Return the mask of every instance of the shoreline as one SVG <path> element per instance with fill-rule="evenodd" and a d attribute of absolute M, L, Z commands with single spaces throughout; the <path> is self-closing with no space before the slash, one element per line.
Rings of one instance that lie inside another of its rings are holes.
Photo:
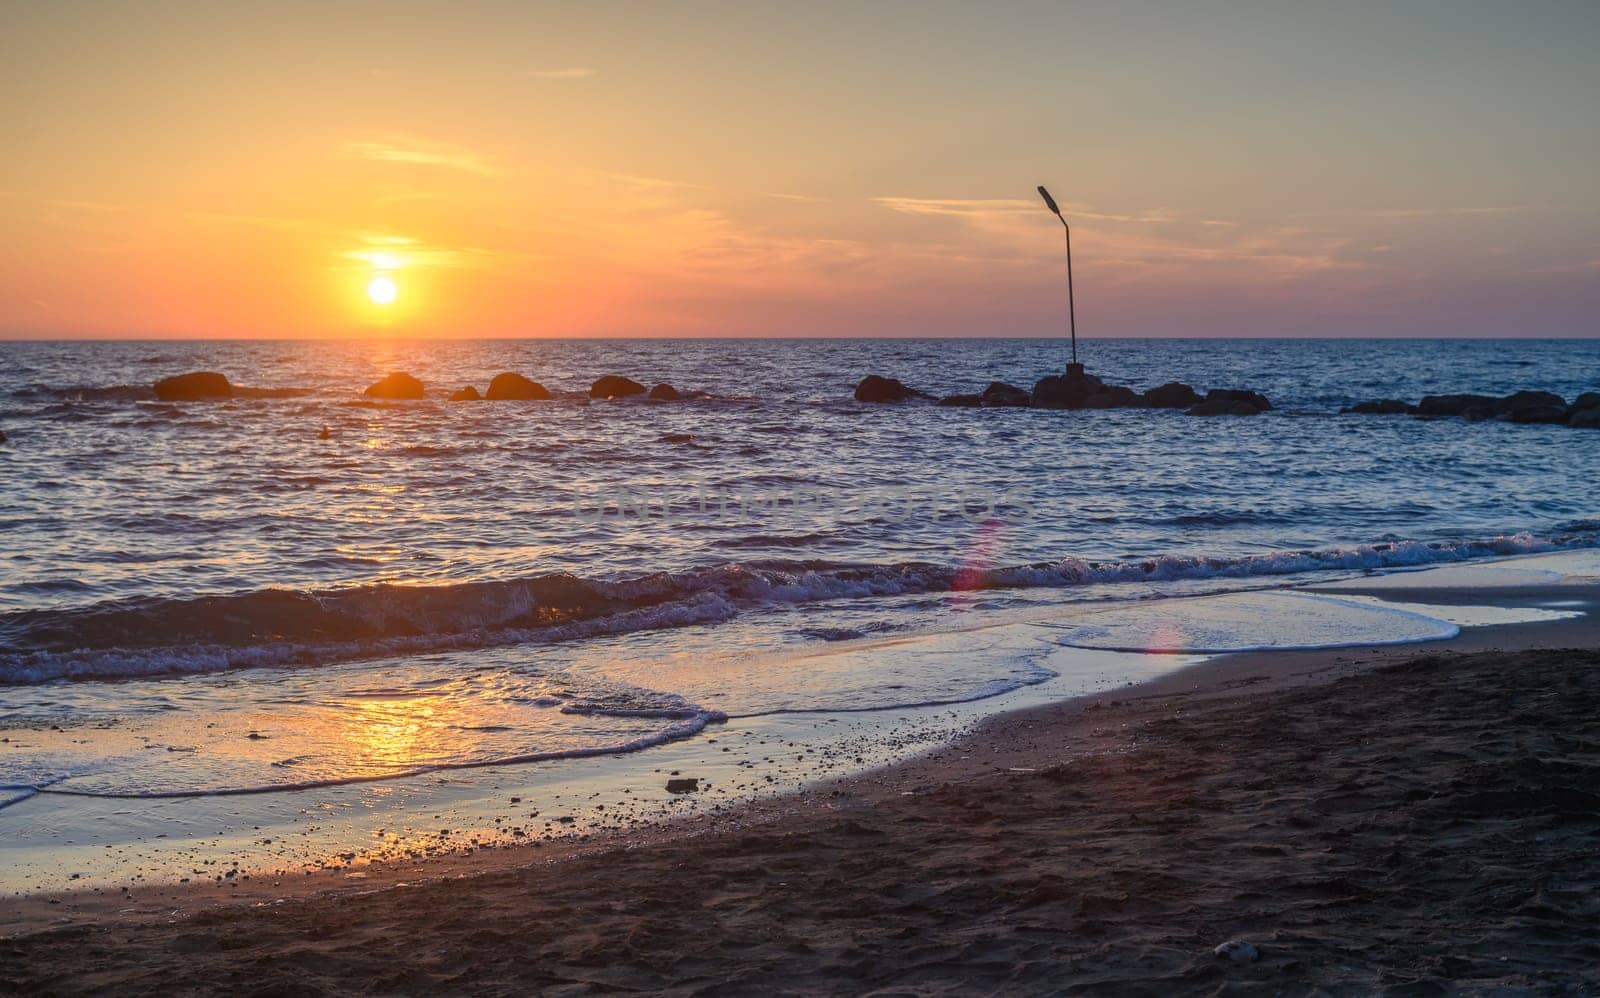
<path fill-rule="evenodd" d="M 1600 645 L 1591 613 L 1573 622 L 1486 629 L 1432 647 L 1235 655 L 1139 687 L 996 717 L 962 740 L 908 762 L 741 808 L 729 815 L 528 864 L 502 854 L 464 858 L 421 881 L 162 911 L 117 911 L 0 940 L 0 982 L 19 990 L 136 992 L 263 990 L 510 991 L 544 987 L 702 991 L 948 989 L 1164 994 L 1240 989 L 1297 993 L 1426 993 L 1514 988 L 1580 994 L 1600 976 L 1600 946 L 1591 937 L 1600 800 L 1582 776 L 1600 763 Z M 1257 959 L 1237 963 L 1210 952 L 1230 939 L 1248 942 Z"/>
<path fill-rule="evenodd" d="M 1214 656 L 1136 684 L 988 715 L 951 740 L 890 764 L 812 782 L 797 789 L 626 828 L 597 830 L 580 838 L 507 846 L 493 845 L 277 877 L 236 880 L 231 876 L 212 884 L 156 885 L 121 891 L 58 891 L 9 896 L 10 915 L 0 922 L 0 938 L 14 938 L 65 925 L 187 918 L 209 910 L 292 903 L 336 903 L 339 898 L 432 883 L 536 869 L 606 854 L 643 849 L 755 827 L 789 822 L 810 811 L 827 810 L 840 795 L 878 799 L 880 790 L 922 780 L 968 779 L 993 771 L 971 760 L 1017 731 L 1046 722 L 1071 736 L 1073 727 L 1109 705 L 1156 703 L 1175 698 L 1192 703 L 1237 696 L 1246 711 L 1252 695 L 1327 684 L 1423 655 L 1466 654 L 1499 651 L 1511 654 L 1552 647 L 1600 649 L 1600 585 L 1567 582 L 1553 585 L 1464 588 L 1395 585 L 1396 576 L 1379 576 L 1371 586 L 1354 579 L 1339 586 L 1343 594 L 1381 594 L 1385 599 L 1467 607 L 1482 605 L 1525 607 L 1555 603 L 1583 609 L 1581 615 L 1564 620 L 1463 628 L 1455 638 L 1419 644 L 1284 651 L 1256 651 Z"/>

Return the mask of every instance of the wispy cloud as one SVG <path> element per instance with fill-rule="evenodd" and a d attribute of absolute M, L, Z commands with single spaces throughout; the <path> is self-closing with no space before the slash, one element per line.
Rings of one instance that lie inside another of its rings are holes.
<path fill-rule="evenodd" d="M 767 193 L 765 196 L 769 198 L 789 201 L 813 203 L 822 203 L 828 199 L 814 196 L 785 193 Z"/>
<path fill-rule="evenodd" d="M 599 75 L 596 69 L 588 67 L 565 67 L 563 68 L 553 68 L 529 70 L 526 75 L 536 79 L 559 80 L 586 79 Z"/>
<path fill-rule="evenodd" d="M 358 141 L 345 144 L 345 153 L 350 156 L 373 161 L 456 170 L 483 176 L 497 175 L 500 171 L 495 165 L 479 155 L 468 150 L 371 141 Z"/>
<path fill-rule="evenodd" d="M 601 176 L 616 183 L 642 190 L 665 190 L 680 189 L 684 190 L 701 189 L 699 185 L 687 182 L 669 179 L 612 172 L 601 171 Z"/>

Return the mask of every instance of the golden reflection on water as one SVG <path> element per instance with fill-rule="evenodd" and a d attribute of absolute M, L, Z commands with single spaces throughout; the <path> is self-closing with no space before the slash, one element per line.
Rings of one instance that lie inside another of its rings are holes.
<path fill-rule="evenodd" d="M 432 699 L 395 698 L 351 700 L 345 704 L 346 710 L 339 713 L 333 722 L 342 728 L 342 739 L 329 739 L 335 759 L 349 769 L 370 771 L 408 768 L 440 758 L 445 749 L 441 733 L 440 702 Z M 449 713 L 460 715 L 459 708 Z"/>

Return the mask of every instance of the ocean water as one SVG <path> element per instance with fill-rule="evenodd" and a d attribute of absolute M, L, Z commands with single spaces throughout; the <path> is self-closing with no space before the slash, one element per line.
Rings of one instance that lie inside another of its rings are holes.
<path fill-rule="evenodd" d="M 1051 340 L 591 340 L 585 341 L 0 343 L 0 725 L 28 747 L 0 753 L 1 805 L 40 791 L 141 795 L 227 792 L 387 778 L 434 769 L 635 750 L 695 735 L 720 718 L 776 711 L 875 709 L 980 698 L 1046 679 L 1049 639 L 959 646 L 945 656 L 813 655 L 820 648 L 1071 602 L 1114 606 L 1216 591 L 1331 580 L 1364 571 L 1592 546 L 1600 536 L 1600 434 L 1557 427 L 1337 414 L 1360 399 L 1539 388 L 1571 396 L 1600 389 L 1600 341 L 1088 341 L 1081 348 L 1091 372 L 1140 389 L 1171 381 L 1262 390 L 1277 408 L 1257 418 L 1192 419 L 1170 411 L 1039 412 L 855 404 L 851 387 L 868 372 L 892 376 L 936 394 L 978 390 L 994 379 L 1025 386 L 1063 366 L 1066 344 Z M 165 405 L 149 389 L 159 376 L 213 369 L 256 391 L 230 401 Z M 446 393 L 510 369 L 556 391 L 550 402 L 447 403 Z M 709 393 L 706 400 L 588 402 L 587 385 L 607 372 Z M 412 372 L 430 386 L 422 402 L 372 403 L 361 389 L 393 369 Z M 1109 626 L 1099 647 L 1150 642 L 1132 620 Z M 1234 648 L 1247 627 L 1209 623 L 1204 644 Z"/>

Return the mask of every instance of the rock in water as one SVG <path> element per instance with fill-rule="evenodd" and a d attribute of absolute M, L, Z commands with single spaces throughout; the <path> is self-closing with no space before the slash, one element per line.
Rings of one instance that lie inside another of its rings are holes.
<path fill-rule="evenodd" d="M 1493 408 L 1496 415 L 1508 416 L 1518 411 L 1542 407 L 1548 408 L 1554 407 L 1566 410 L 1567 404 L 1563 397 L 1549 392 L 1524 390 L 1509 395 L 1495 401 Z"/>
<path fill-rule="evenodd" d="M 552 397 L 550 392 L 542 385 L 517 373 L 506 372 L 497 375 L 492 379 L 484 396 L 486 400 L 548 400 Z"/>
<path fill-rule="evenodd" d="M 1600 393 L 1594 392 L 1580 394 L 1574 402 L 1572 408 L 1575 412 L 1579 412 L 1589 410 L 1600 409 Z"/>
<path fill-rule="evenodd" d="M 696 792 L 699 788 L 699 778 L 678 778 L 668 780 L 666 788 L 669 793 L 679 794 Z"/>
<path fill-rule="evenodd" d="M 1242 963 L 1255 962 L 1259 957 L 1259 952 L 1253 944 L 1243 940 L 1230 940 L 1215 947 L 1213 951 L 1215 957 L 1223 958 Z"/>
<path fill-rule="evenodd" d="M 1407 414 L 1414 411 L 1414 407 L 1407 403 L 1399 400 L 1389 399 L 1363 402 L 1345 408 L 1340 411 L 1346 414 Z"/>
<path fill-rule="evenodd" d="M 1568 425 L 1574 428 L 1600 429 L 1600 407 L 1572 412 L 1568 419 Z"/>
<path fill-rule="evenodd" d="M 1188 384 L 1177 382 L 1171 382 L 1144 392 L 1144 405 L 1155 408 L 1186 408 L 1201 401 L 1201 396 Z"/>
<path fill-rule="evenodd" d="M 1185 410 L 1188 416 L 1217 416 L 1221 415 L 1238 416 L 1250 416 L 1258 414 L 1263 411 L 1247 401 L 1209 398 Z"/>
<path fill-rule="evenodd" d="M 1083 409 L 1106 409 L 1135 407 L 1142 406 L 1143 398 L 1131 389 L 1123 386 L 1106 386 L 1103 390 L 1086 398 L 1083 403 Z"/>
<path fill-rule="evenodd" d="M 1417 414 L 1425 416 L 1465 416 L 1475 413 L 1492 414 L 1499 400 L 1488 396 L 1468 394 L 1457 394 L 1453 395 L 1429 396 L 1423 398 L 1417 407 Z"/>
<path fill-rule="evenodd" d="M 603 399 L 629 397 L 646 393 L 646 389 L 643 385 L 625 377 L 614 375 L 607 375 L 594 382 L 589 392 L 590 398 Z"/>
<path fill-rule="evenodd" d="M 469 385 L 453 393 L 449 397 L 449 401 L 477 401 L 482 399 L 482 397 L 474 386 Z"/>
<path fill-rule="evenodd" d="M 883 403 L 899 402 L 914 398 L 929 398 L 927 394 L 907 386 L 895 379 L 882 377 L 877 375 L 868 375 L 855 388 L 854 397 L 856 401 L 864 402 Z"/>
<path fill-rule="evenodd" d="M 981 407 L 984 401 L 983 396 L 978 394 L 959 394 L 940 398 L 936 404 L 940 406 L 951 407 Z"/>
<path fill-rule="evenodd" d="M 1273 407 L 1269 400 L 1263 395 L 1252 390 L 1214 389 L 1207 393 L 1206 402 L 1220 401 L 1241 402 L 1251 405 L 1259 411 L 1270 411 Z"/>
<path fill-rule="evenodd" d="M 0 444 L 5 443 L 7 438 L 3 432 L 0 432 Z"/>
<path fill-rule="evenodd" d="M 420 399 L 424 397 L 424 384 L 411 375 L 401 372 L 394 372 L 365 389 L 364 395 L 374 398 L 408 400 Z"/>
<path fill-rule="evenodd" d="M 234 388 L 224 374 L 213 372 L 192 372 L 162 379 L 154 385 L 155 396 L 161 401 L 194 401 L 233 397 Z"/>
<path fill-rule="evenodd" d="M 656 385 L 650 389 L 648 395 L 649 399 L 673 401 L 680 400 L 682 397 L 678 391 L 670 384 L 662 383 Z"/>
<path fill-rule="evenodd" d="M 982 407 L 1027 407 L 1031 405 L 1031 397 L 1028 391 L 1005 383 L 993 382 L 985 389 L 980 398 Z"/>
<path fill-rule="evenodd" d="M 1568 422 L 1568 409 L 1563 405 L 1536 404 L 1513 410 L 1505 414 L 1503 418 L 1512 423 L 1525 424 L 1562 424 Z"/>
<path fill-rule="evenodd" d="M 1081 409 L 1089 397 L 1102 393 L 1106 387 L 1100 379 L 1092 375 L 1070 373 L 1066 375 L 1053 375 L 1040 379 L 1034 386 L 1031 397 L 1032 405 L 1037 408 L 1060 409 Z"/>

